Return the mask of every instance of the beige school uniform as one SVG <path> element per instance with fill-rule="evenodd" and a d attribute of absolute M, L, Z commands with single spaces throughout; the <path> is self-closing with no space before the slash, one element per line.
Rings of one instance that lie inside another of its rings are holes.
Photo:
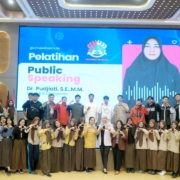
<path fill-rule="evenodd" d="M 146 129 L 143 129 L 144 134 L 143 135 L 143 142 L 141 147 L 139 144 L 139 140 L 137 138 L 137 131 L 136 129 L 135 137 L 136 141 L 135 145 L 136 151 L 135 168 L 136 170 L 140 170 L 145 171 L 147 168 L 146 161 L 147 163 L 146 158 L 148 146 L 147 144 L 148 132 Z"/>
<path fill-rule="evenodd" d="M 147 169 L 152 170 L 156 170 L 157 168 L 157 162 L 158 146 L 158 140 L 160 140 L 160 136 L 159 135 L 158 130 L 154 129 L 153 131 L 152 129 L 152 132 L 151 131 L 150 129 L 147 141 L 148 146 L 147 155 Z M 150 133 L 153 133 L 152 134 L 153 136 L 153 142 L 150 138 Z"/>

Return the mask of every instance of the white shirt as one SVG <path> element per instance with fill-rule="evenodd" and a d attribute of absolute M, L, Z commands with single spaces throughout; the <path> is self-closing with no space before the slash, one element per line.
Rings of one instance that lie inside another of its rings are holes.
<path fill-rule="evenodd" d="M 99 112 L 101 116 L 100 115 L 101 119 L 103 117 L 107 117 L 110 122 L 111 122 L 111 121 L 113 114 L 113 107 L 112 109 L 111 105 L 107 104 L 107 105 L 104 103 L 103 102 L 99 108 Z"/>
<path fill-rule="evenodd" d="M 98 109 L 97 105 L 93 102 L 91 102 L 87 103 L 84 107 L 85 121 L 87 123 L 89 123 L 89 119 L 90 117 L 94 117 L 96 122 L 97 122 L 98 114 Z M 88 109 L 89 107 L 89 111 Z"/>
<path fill-rule="evenodd" d="M 106 129 L 104 131 L 104 145 L 107 146 L 112 146 L 111 136 L 111 132 L 115 131 L 114 130 L 114 129 L 111 123 L 109 123 L 107 127 L 106 125 Z M 98 137 L 98 141 L 99 147 L 101 145 L 101 131 Z M 100 124 L 99 128 L 100 128 L 104 125 Z"/>

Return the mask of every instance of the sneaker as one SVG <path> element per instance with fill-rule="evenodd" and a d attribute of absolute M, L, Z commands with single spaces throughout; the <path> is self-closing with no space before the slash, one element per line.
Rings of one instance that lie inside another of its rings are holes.
<path fill-rule="evenodd" d="M 6 175 L 9 176 L 11 176 L 11 171 L 6 171 Z"/>
<path fill-rule="evenodd" d="M 166 173 L 166 171 L 161 171 L 159 174 L 159 175 L 164 176 Z"/>
<path fill-rule="evenodd" d="M 47 174 L 45 175 L 49 177 L 53 176 L 49 173 Z"/>
<path fill-rule="evenodd" d="M 53 176 L 49 173 L 44 173 L 45 176 L 49 177 Z"/>
<path fill-rule="evenodd" d="M 30 171 L 29 174 L 30 174 L 34 175 L 38 173 L 34 171 Z"/>
<path fill-rule="evenodd" d="M 118 175 L 120 172 L 119 171 L 115 171 L 115 175 Z"/>
<path fill-rule="evenodd" d="M 151 172 L 152 175 L 155 175 L 156 173 L 153 169 Z"/>
<path fill-rule="evenodd" d="M 21 174 L 23 174 L 24 173 L 22 169 L 21 168 L 18 172 Z"/>
<path fill-rule="evenodd" d="M 108 173 L 106 168 L 104 168 L 103 171 L 104 174 L 107 174 Z"/>

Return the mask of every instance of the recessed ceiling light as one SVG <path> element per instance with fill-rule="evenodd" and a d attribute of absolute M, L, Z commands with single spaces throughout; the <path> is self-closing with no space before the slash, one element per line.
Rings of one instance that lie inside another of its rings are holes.
<path fill-rule="evenodd" d="M 134 10 L 139 11 L 146 10 L 152 7 L 156 1 L 157 0 L 58 0 L 60 6 L 66 9 L 71 9 L 96 10 L 100 10 L 98 9 L 105 10 L 122 10 L 129 11 L 127 10 L 134 11 Z"/>
<path fill-rule="evenodd" d="M 14 5 L 15 4 L 14 0 L 7 0 L 10 5 Z"/>

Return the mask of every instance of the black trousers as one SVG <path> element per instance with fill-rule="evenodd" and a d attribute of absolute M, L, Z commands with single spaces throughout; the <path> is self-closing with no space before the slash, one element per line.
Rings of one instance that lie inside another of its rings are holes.
<path fill-rule="evenodd" d="M 39 145 L 33 145 L 28 143 L 27 147 L 28 153 L 28 166 L 29 172 L 35 171 L 37 168 L 38 163 L 39 159 Z"/>
<path fill-rule="evenodd" d="M 108 157 L 110 149 L 110 146 L 106 146 L 102 145 L 100 147 L 101 156 L 103 165 L 104 166 L 102 167 L 107 169 Z"/>
<path fill-rule="evenodd" d="M 118 144 L 117 143 L 113 149 L 112 147 L 113 153 L 114 166 L 114 170 L 116 171 L 120 171 L 121 167 L 123 163 L 124 155 L 124 151 L 123 150 L 119 150 Z"/>

